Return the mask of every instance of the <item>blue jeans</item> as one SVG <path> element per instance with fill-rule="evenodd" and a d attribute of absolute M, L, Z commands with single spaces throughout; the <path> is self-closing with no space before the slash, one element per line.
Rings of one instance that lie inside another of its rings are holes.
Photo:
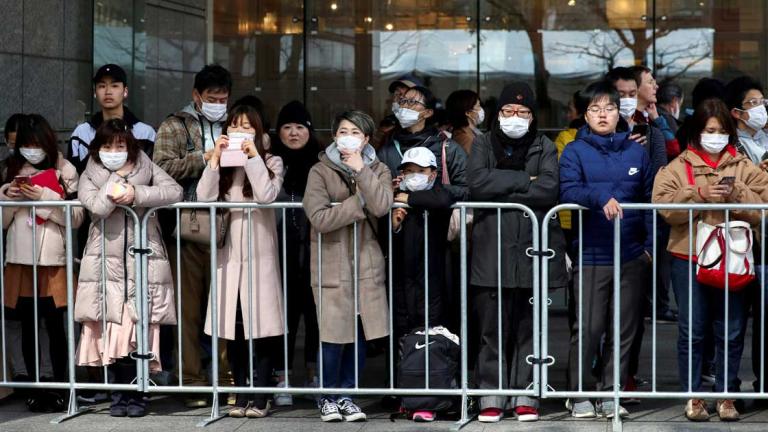
<path fill-rule="evenodd" d="M 688 391 L 688 344 L 691 337 L 691 391 L 701 391 L 701 379 L 706 331 L 710 325 L 715 339 L 715 362 L 716 366 L 714 392 L 722 392 L 726 387 L 729 392 L 739 392 L 740 382 L 738 375 L 744 344 L 743 327 L 747 318 L 744 308 L 745 304 L 745 291 L 729 292 L 728 307 L 728 359 L 727 382 L 724 375 L 725 351 L 725 290 L 700 284 L 696 279 L 695 272 L 696 267 L 695 263 L 689 267 L 689 261 L 674 257 L 672 264 L 672 273 L 673 287 L 679 311 L 678 320 L 678 363 L 681 386 L 683 391 Z M 689 298 L 688 282 L 689 270 L 692 278 L 692 297 Z M 693 317 L 689 317 L 689 303 L 692 310 Z"/>
<path fill-rule="evenodd" d="M 322 368 L 321 372 L 323 380 L 323 386 L 326 388 L 355 388 L 355 343 L 339 344 L 327 342 L 321 342 L 320 356 L 322 354 Z M 358 320 L 358 371 L 361 375 L 365 365 L 366 355 L 366 341 L 361 323 Z M 351 398 L 347 395 L 323 395 L 323 397 L 334 401 L 346 398 Z"/>

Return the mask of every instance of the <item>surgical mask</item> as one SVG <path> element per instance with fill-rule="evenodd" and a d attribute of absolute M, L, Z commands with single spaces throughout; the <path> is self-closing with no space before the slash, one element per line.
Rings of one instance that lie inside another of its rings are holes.
<path fill-rule="evenodd" d="M 520 138 L 528 132 L 529 128 L 529 122 L 527 119 L 523 119 L 517 116 L 507 117 L 500 116 L 499 117 L 499 124 L 502 131 L 507 137 L 514 139 Z"/>
<path fill-rule="evenodd" d="M 211 122 L 216 122 L 222 120 L 226 114 L 227 110 L 227 105 L 214 103 L 202 102 L 201 111 L 204 116 Z"/>
<path fill-rule="evenodd" d="M 680 107 L 678 104 L 677 107 L 671 112 L 672 116 L 676 119 L 679 119 L 680 117 Z"/>
<path fill-rule="evenodd" d="M 406 190 L 415 192 L 427 190 L 432 188 L 434 181 L 430 179 L 428 174 L 418 173 L 406 174 L 400 187 Z"/>
<path fill-rule="evenodd" d="M 229 141 L 229 145 L 228 149 L 240 149 L 245 141 L 250 141 L 255 143 L 254 138 L 255 140 L 255 135 L 251 133 L 239 132 L 232 132 L 227 135 Z"/>
<path fill-rule="evenodd" d="M 728 145 L 730 136 L 726 134 L 709 134 L 703 133 L 700 137 L 700 143 L 703 149 L 707 152 L 713 154 L 717 154 L 721 152 Z"/>
<path fill-rule="evenodd" d="M 337 147 L 340 151 L 355 151 L 359 149 L 362 143 L 362 139 L 351 135 L 346 135 L 340 137 L 336 139 L 336 143 Z"/>
<path fill-rule="evenodd" d="M 397 113 L 401 108 L 398 102 L 392 102 L 391 109 L 393 114 L 397 114 Z"/>
<path fill-rule="evenodd" d="M 405 108 L 400 108 L 395 114 L 402 128 L 408 128 L 418 123 L 419 121 L 419 112 L 411 109 Z"/>
<path fill-rule="evenodd" d="M 637 108 L 637 98 L 620 98 L 620 115 L 626 119 L 633 116 Z"/>
<path fill-rule="evenodd" d="M 46 154 L 43 149 L 39 148 L 31 148 L 21 147 L 19 150 L 21 155 L 30 163 L 34 165 L 41 163 L 46 157 Z"/>
<path fill-rule="evenodd" d="M 126 152 L 111 152 L 99 151 L 99 157 L 104 167 L 111 171 L 116 171 L 123 167 L 127 163 L 128 153 Z"/>
<path fill-rule="evenodd" d="M 749 119 L 744 122 L 749 127 L 755 130 L 763 129 L 768 121 L 768 114 L 764 105 L 758 106 L 745 111 L 749 114 Z"/>
<path fill-rule="evenodd" d="M 481 108 L 479 112 L 477 112 L 476 126 L 482 124 L 485 119 L 485 111 Z"/>

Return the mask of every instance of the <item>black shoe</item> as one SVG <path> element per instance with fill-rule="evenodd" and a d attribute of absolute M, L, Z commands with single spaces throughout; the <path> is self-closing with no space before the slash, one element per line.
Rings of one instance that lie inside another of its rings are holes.
<path fill-rule="evenodd" d="M 129 401 L 127 407 L 127 417 L 144 417 L 146 414 L 146 402 L 145 402 L 142 394 L 136 393 Z"/>
<path fill-rule="evenodd" d="M 115 417 L 123 417 L 127 416 L 127 412 L 128 404 L 122 392 L 112 392 L 111 396 L 112 400 L 110 407 L 110 416 Z"/>
<path fill-rule="evenodd" d="M 657 323 L 677 323 L 678 319 L 677 314 L 670 310 L 662 311 L 657 313 L 656 320 Z"/>
<path fill-rule="evenodd" d="M 400 410 L 402 400 L 401 397 L 391 395 L 387 395 L 382 397 L 381 402 L 381 406 L 387 411 L 394 412 Z"/>

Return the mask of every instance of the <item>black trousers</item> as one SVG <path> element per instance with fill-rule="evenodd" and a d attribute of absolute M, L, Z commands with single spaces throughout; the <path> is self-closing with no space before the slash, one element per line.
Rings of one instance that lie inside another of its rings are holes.
<path fill-rule="evenodd" d="M 52 297 L 38 298 L 38 317 L 45 321 L 46 328 L 49 338 L 49 349 L 53 374 L 53 380 L 57 382 L 67 381 L 67 348 L 66 325 L 64 319 L 67 307 L 56 308 Z M 33 380 L 39 359 L 35 357 L 35 336 L 34 299 L 30 297 L 18 297 L 16 310 L 10 308 L 10 318 L 21 321 L 22 345 L 22 352 L 28 374 Z"/>
<path fill-rule="evenodd" d="M 227 353 L 234 382 L 237 387 L 247 387 L 249 382 L 249 341 L 245 339 L 242 314 L 240 307 L 238 305 L 236 320 L 236 331 L 235 340 L 227 340 Z M 253 380 L 254 387 L 268 387 L 271 383 L 273 363 L 273 358 L 282 352 L 281 336 L 253 339 L 253 351 L 254 355 L 253 368 L 254 375 Z M 256 408 L 261 409 L 266 407 L 268 395 L 261 393 L 255 394 L 238 393 L 236 399 L 236 405 L 244 408 L 249 401 L 253 401 Z"/>

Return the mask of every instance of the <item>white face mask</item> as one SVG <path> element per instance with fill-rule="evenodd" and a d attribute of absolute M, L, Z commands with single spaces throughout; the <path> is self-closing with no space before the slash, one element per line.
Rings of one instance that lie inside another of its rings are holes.
<path fill-rule="evenodd" d="M 700 137 L 700 143 L 703 149 L 707 152 L 712 154 L 716 154 L 721 152 L 728 145 L 730 136 L 726 134 L 712 134 L 702 133 Z"/>
<path fill-rule="evenodd" d="M 201 112 L 208 120 L 212 122 L 216 122 L 222 120 L 226 114 L 227 110 L 227 105 L 214 103 L 202 102 Z"/>
<path fill-rule="evenodd" d="M 626 119 L 633 116 L 637 108 L 637 98 L 620 98 L 620 115 Z"/>
<path fill-rule="evenodd" d="M 254 134 L 241 132 L 232 132 L 227 134 L 229 141 L 229 145 L 228 149 L 241 149 L 243 142 L 248 141 L 254 142 L 255 136 Z"/>
<path fill-rule="evenodd" d="M 499 121 L 500 127 L 503 133 L 510 138 L 515 139 L 521 138 L 523 136 L 529 131 L 529 120 L 520 118 L 519 116 L 505 117 L 499 115 Z"/>
<path fill-rule="evenodd" d="M 19 150 L 21 155 L 30 163 L 34 165 L 41 163 L 46 157 L 44 150 L 40 148 L 31 148 L 21 147 Z"/>
<path fill-rule="evenodd" d="M 392 102 L 391 109 L 393 114 L 397 114 L 397 112 L 401 109 L 399 103 L 395 101 L 396 102 Z"/>
<path fill-rule="evenodd" d="M 429 174 L 417 173 L 406 174 L 401 184 L 401 188 L 412 192 L 427 190 L 432 188 L 434 180 L 430 180 Z"/>
<path fill-rule="evenodd" d="M 111 152 L 99 151 L 99 157 L 104 167 L 111 171 L 117 171 L 125 165 L 127 161 L 128 153 L 126 152 Z"/>
<path fill-rule="evenodd" d="M 356 151 L 360 148 L 362 143 L 362 139 L 351 135 L 346 135 L 340 137 L 336 139 L 336 143 L 337 147 L 340 151 Z"/>
<path fill-rule="evenodd" d="M 406 108 L 400 108 L 395 114 L 402 128 L 408 128 L 418 123 L 419 121 L 419 112 Z"/>
<path fill-rule="evenodd" d="M 481 108 L 479 112 L 477 112 L 476 125 L 478 125 L 482 124 L 485 119 L 485 111 Z"/>
<path fill-rule="evenodd" d="M 749 119 L 744 122 L 749 127 L 755 130 L 759 130 L 763 129 L 768 121 L 768 113 L 764 105 L 758 106 L 745 111 L 749 114 Z"/>

